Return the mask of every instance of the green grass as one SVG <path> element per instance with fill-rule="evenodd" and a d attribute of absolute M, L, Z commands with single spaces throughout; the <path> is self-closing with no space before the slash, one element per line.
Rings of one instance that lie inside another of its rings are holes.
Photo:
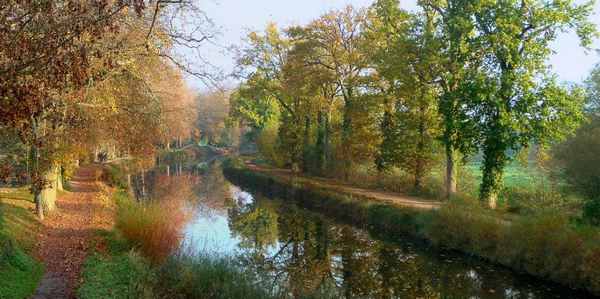
<path fill-rule="evenodd" d="M 29 297 L 35 290 L 44 272 L 43 266 L 38 262 L 26 254 L 20 249 L 13 245 L 7 245 L 13 242 L 9 239 L 0 235 L 0 251 L 2 251 L 0 259 L 0 298 L 13 298 L 17 299 Z"/>
<path fill-rule="evenodd" d="M 99 239 L 99 243 L 91 247 L 94 249 L 86 259 L 83 268 L 83 282 L 78 291 L 78 297 L 84 299 L 117 298 L 152 298 L 151 288 L 153 280 L 153 273 L 147 261 L 138 253 L 131 246 L 117 231 L 106 231 L 102 230 L 97 232 Z"/>
<path fill-rule="evenodd" d="M 33 209 L 34 206 L 32 198 L 27 189 L 23 188 L 2 188 L 0 191 L 0 298 L 27 298 L 34 292 L 44 272 L 43 265 L 28 255 L 35 244 L 35 239 L 39 231 L 40 224 L 34 216 Z"/>
<path fill-rule="evenodd" d="M 518 162 L 514 161 L 505 168 L 504 175 L 504 182 L 505 186 L 510 188 L 515 187 L 527 187 L 536 184 L 538 179 L 545 176 L 540 171 L 531 166 L 527 167 Z M 478 182 L 482 180 L 482 169 L 481 171 L 482 164 L 479 162 L 470 162 L 464 166 L 464 169 L 469 172 L 472 177 Z"/>
<path fill-rule="evenodd" d="M 503 187 L 499 194 L 498 203 L 499 207 L 498 211 L 504 213 L 504 217 L 510 217 L 522 215 L 532 215 L 548 209 L 555 209 L 572 216 L 579 217 L 584 201 L 582 197 L 570 191 L 565 181 L 557 176 L 553 177 L 541 170 L 532 162 L 527 166 L 517 161 L 512 161 L 505 169 Z M 399 169 L 393 169 L 389 173 L 379 174 L 371 165 L 356 165 L 347 181 L 338 183 L 369 189 L 394 192 L 416 196 L 425 199 L 445 200 L 444 194 L 444 177 L 445 170 L 443 164 L 434 167 L 424 181 L 423 187 L 419 190 L 414 190 L 413 177 L 409 174 Z M 458 169 L 458 192 L 457 197 L 467 200 L 477 201 L 479 194 L 479 186 L 482 179 L 481 162 L 469 162 Z"/>
<path fill-rule="evenodd" d="M 83 299 L 120 298 L 151 298 L 152 293 L 149 287 L 151 285 L 152 275 L 148 265 L 143 258 L 134 251 L 130 251 L 114 255 L 110 255 L 94 254 L 87 258 L 84 267 L 83 276 L 84 282 L 78 291 L 78 296 Z"/>

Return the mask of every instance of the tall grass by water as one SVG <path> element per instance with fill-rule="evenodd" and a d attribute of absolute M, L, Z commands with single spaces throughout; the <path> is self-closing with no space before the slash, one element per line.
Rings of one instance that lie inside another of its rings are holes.
<path fill-rule="evenodd" d="M 123 235 L 128 240 L 136 247 L 154 264 L 158 264 L 162 262 L 178 248 L 183 236 L 182 229 L 187 222 L 190 216 L 189 212 L 184 207 L 184 202 L 178 200 L 156 201 L 153 200 L 146 202 L 135 201 L 130 199 L 125 192 L 119 191 L 115 196 L 117 203 L 116 227 Z"/>

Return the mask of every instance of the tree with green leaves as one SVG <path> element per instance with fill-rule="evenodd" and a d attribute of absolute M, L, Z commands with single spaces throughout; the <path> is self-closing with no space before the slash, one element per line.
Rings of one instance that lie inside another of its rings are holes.
<path fill-rule="evenodd" d="M 398 166 L 414 176 L 414 187 L 417 191 L 422 188 L 424 178 L 435 161 L 436 142 L 438 123 L 437 107 L 436 103 L 438 92 L 435 82 L 437 74 L 434 70 L 437 57 L 437 48 L 431 16 L 427 13 L 411 15 L 401 10 L 395 1 L 381 0 L 374 5 L 374 19 L 369 34 L 378 47 L 373 56 L 373 62 L 379 75 L 385 81 L 384 85 L 387 89 L 385 110 L 382 123 L 382 133 L 383 137 L 376 163 L 378 170 L 386 170 L 393 166 Z"/>
<path fill-rule="evenodd" d="M 424 0 L 419 3 L 429 15 L 435 27 L 433 47 L 435 48 L 436 58 L 432 58 L 432 71 L 437 74 L 436 80 L 439 90 L 437 101 L 438 110 L 441 117 L 441 128 L 440 139 L 443 144 L 446 158 L 445 185 L 446 197 L 449 198 L 457 192 L 457 171 L 460 156 L 466 157 L 476 151 L 476 134 L 475 123 L 471 116 L 470 107 L 466 105 L 467 75 L 470 70 L 480 64 L 481 57 L 476 40 L 475 28 L 470 20 L 474 2 L 466 0 Z"/>
<path fill-rule="evenodd" d="M 294 171 L 299 171 L 303 164 L 303 149 L 302 130 L 304 122 L 303 111 L 306 102 L 301 82 L 303 78 L 297 78 L 297 67 L 289 66 L 295 62 L 290 57 L 293 46 L 293 42 L 273 24 L 269 24 L 263 36 L 254 32 L 249 34 L 248 38 L 249 42 L 238 61 L 240 75 L 249 79 L 244 84 L 246 88 L 241 90 L 246 92 L 247 100 L 256 102 L 252 107 L 259 108 L 265 106 L 269 106 L 269 102 L 276 103 L 278 110 L 277 115 L 281 124 L 278 130 L 278 150 Z M 268 119 L 262 119 L 261 122 L 267 123 Z"/>
<path fill-rule="evenodd" d="M 475 40 L 483 58 L 481 66 L 469 75 L 469 105 L 477 121 L 481 147 L 484 156 L 482 181 L 480 191 L 480 198 L 492 208 L 496 207 L 498 194 L 502 187 L 504 168 L 511 159 L 509 151 L 518 151 L 532 142 L 542 144 L 560 139 L 575 130 L 582 118 L 583 93 L 577 88 L 569 89 L 558 84 L 555 77 L 548 71 L 547 60 L 552 52 L 550 43 L 556 39 L 558 33 L 570 29 L 576 31 L 584 47 L 589 46 L 592 38 L 596 33 L 594 25 L 589 19 L 592 12 L 593 1 L 579 5 L 570 0 L 544 1 L 510 1 L 477 2 L 473 7 L 471 18 L 477 34 Z"/>

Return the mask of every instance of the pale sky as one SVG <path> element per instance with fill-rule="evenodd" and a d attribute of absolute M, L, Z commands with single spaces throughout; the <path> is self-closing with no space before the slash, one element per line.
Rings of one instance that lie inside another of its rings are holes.
<path fill-rule="evenodd" d="M 214 41 L 224 47 L 235 45 L 240 45 L 249 30 L 262 30 L 270 22 L 274 22 L 281 27 L 285 27 L 289 25 L 305 24 L 332 9 L 342 8 L 349 4 L 358 7 L 366 7 L 373 3 L 373 0 L 200 0 L 202 8 L 220 29 L 221 35 Z M 579 83 L 583 81 L 594 65 L 600 62 L 600 55 L 595 52 L 586 53 L 584 49 L 580 48 L 576 35 L 572 32 L 561 35 L 558 40 L 554 43 L 553 48 L 556 52 L 552 57 L 549 62 L 562 81 Z M 227 73 L 231 72 L 234 62 L 234 58 L 232 54 L 219 47 L 208 47 L 206 51 L 206 56 L 210 62 Z M 416 0 L 401 1 L 401 7 L 410 10 L 416 9 Z M 600 5 L 596 3 L 594 21 L 600 26 Z M 189 79 L 191 86 L 200 89 L 205 89 L 198 80 Z M 600 49 L 600 40 L 596 40 L 592 46 L 596 49 Z"/>

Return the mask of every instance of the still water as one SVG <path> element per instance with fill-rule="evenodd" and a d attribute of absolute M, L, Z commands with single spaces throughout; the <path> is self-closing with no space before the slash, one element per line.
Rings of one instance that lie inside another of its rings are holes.
<path fill-rule="evenodd" d="M 284 199 L 267 198 L 249 190 L 243 190 L 224 179 L 219 163 L 215 163 L 200 173 L 158 169 L 146 175 L 147 192 L 163 196 L 184 196 L 189 203 L 194 215 L 184 231 L 184 247 L 193 251 L 234 257 L 241 267 L 255 274 L 271 289 L 290 298 L 322 297 L 333 298 L 592 298 L 587 295 L 553 284 L 544 282 L 461 254 L 436 250 L 409 240 L 391 243 L 375 238 L 363 229 L 340 223 L 335 220 L 297 206 Z"/>

